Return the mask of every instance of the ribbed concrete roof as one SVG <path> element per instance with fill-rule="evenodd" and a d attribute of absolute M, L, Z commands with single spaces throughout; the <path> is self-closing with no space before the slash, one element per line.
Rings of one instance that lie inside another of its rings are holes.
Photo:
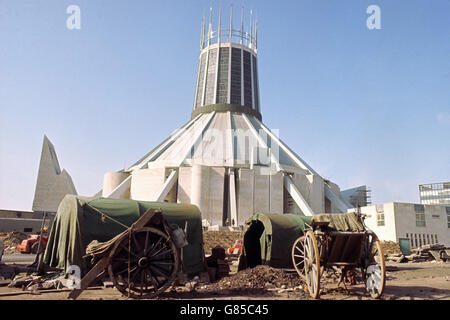
<path fill-rule="evenodd" d="M 317 174 L 312 168 L 290 149 L 256 117 L 248 114 L 233 112 L 214 112 L 202 113 L 192 119 L 163 142 L 128 169 L 129 171 L 148 167 L 166 167 L 196 164 L 211 166 L 240 167 L 249 167 L 251 155 L 254 160 L 259 151 L 258 163 L 262 165 L 276 165 L 285 171 L 293 171 Z M 265 153 L 269 155 L 264 157 Z"/>

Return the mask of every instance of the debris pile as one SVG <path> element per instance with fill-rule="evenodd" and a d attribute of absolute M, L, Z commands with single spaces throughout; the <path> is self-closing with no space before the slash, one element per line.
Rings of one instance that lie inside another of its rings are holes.
<path fill-rule="evenodd" d="M 62 272 L 52 272 L 42 275 L 38 275 L 34 274 L 28 275 L 17 275 L 7 287 L 15 287 L 30 291 L 50 289 L 60 289 L 66 287 L 67 280 Z"/>
<path fill-rule="evenodd" d="M 17 245 L 21 243 L 24 240 L 28 238 L 28 235 L 25 233 L 14 231 L 12 232 L 0 232 L 0 238 L 3 240 L 4 244 L 4 254 L 11 254 L 20 253 L 17 249 Z"/>
<path fill-rule="evenodd" d="M 398 263 L 413 262 L 440 261 L 446 262 L 450 260 L 450 250 L 443 245 L 439 244 L 434 244 L 432 245 L 424 245 L 420 247 L 411 250 L 411 254 L 406 256 L 401 253 L 391 253 L 386 255 L 386 260 L 393 261 Z"/>
<path fill-rule="evenodd" d="M 391 241 L 381 241 L 383 253 L 386 255 L 391 255 L 402 254 L 399 244 L 395 242 Z"/>
<path fill-rule="evenodd" d="M 226 251 L 229 247 L 233 246 L 236 240 L 243 237 L 243 232 L 237 231 L 233 231 L 223 230 L 221 231 L 204 231 L 203 234 L 204 250 L 206 254 L 211 254 L 213 248 L 217 246 L 225 247 Z"/>
<path fill-rule="evenodd" d="M 283 292 L 286 291 L 298 291 L 303 292 L 303 282 L 297 273 L 289 273 L 279 269 L 275 269 L 268 266 L 259 265 L 254 268 L 242 270 L 232 276 L 226 277 L 215 283 L 205 285 L 196 289 L 199 292 L 216 292 L 224 294 L 238 293 L 243 294 L 256 294 L 271 291 Z"/>

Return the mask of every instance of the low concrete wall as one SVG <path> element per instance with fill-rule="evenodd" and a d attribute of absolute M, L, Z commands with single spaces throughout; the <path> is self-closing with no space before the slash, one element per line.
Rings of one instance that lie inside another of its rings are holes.
<path fill-rule="evenodd" d="M 0 218 L 0 232 L 10 232 L 15 231 L 27 233 L 35 233 L 39 231 L 42 225 L 42 219 L 32 219 L 10 218 Z M 54 218 L 49 219 L 51 220 L 47 220 L 50 229 Z"/>
<path fill-rule="evenodd" d="M 0 210 L 0 218 L 33 218 L 34 212 L 27 211 L 13 210 Z"/>

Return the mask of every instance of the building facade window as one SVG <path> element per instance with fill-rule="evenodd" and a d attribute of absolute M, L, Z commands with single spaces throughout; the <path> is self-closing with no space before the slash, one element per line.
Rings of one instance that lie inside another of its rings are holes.
<path fill-rule="evenodd" d="M 425 210 L 424 205 L 414 204 L 414 209 L 416 216 L 416 226 L 419 227 L 424 227 L 426 226 L 425 221 Z"/>
<path fill-rule="evenodd" d="M 217 48 L 209 51 L 208 68 L 207 66 L 206 74 L 206 85 L 205 89 L 206 91 L 205 96 L 205 100 L 204 105 L 210 105 L 215 103 L 214 99 L 215 95 L 214 93 L 216 81 L 217 58 L 218 53 L 218 49 Z"/>
<path fill-rule="evenodd" d="M 231 53 L 231 86 L 230 91 L 231 99 L 230 103 L 232 104 L 241 105 L 241 49 L 232 48 Z"/>
<path fill-rule="evenodd" d="M 450 182 L 446 182 L 442 183 L 438 183 L 419 185 L 419 192 L 420 196 L 421 204 L 427 204 L 446 205 L 450 204 Z"/>
<path fill-rule="evenodd" d="M 228 81 L 229 59 L 229 48 L 220 48 L 218 76 L 217 93 L 217 99 L 216 103 L 222 104 L 228 102 Z"/>
<path fill-rule="evenodd" d="M 450 207 L 446 207 L 447 216 L 447 220 L 448 228 L 450 228 Z"/>
<path fill-rule="evenodd" d="M 425 218 L 425 214 L 423 213 L 416 213 L 416 226 L 419 227 L 425 227 L 426 225 Z"/>
<path fill-rule="evenodd" d="M 382 213 L 377 213 L 377 226 L 385 226 L 385 222 L 384 213 L 380 212 Z"/>
<path fill-rule="evenodd" d="M 251 68 L 251 60 L 250 53 L 246 51 L 243 51 L 243 66 L 244 72 L 243 76 L 244 86 L 244 105 L 248 107 L 252 108 L 253 100 L 252 93 L 252 89 Z"/>
<path fill-rule="evenodd" d="M 256 109 L 259 113 L 260 108 L 259 107 L 259 92 L 258 83 L 257 68 L 257 64 L 256 57 L 252 56 L 253 62 L 253 89 L 255 105 L 255 111 Z"/>
<path fill-rule="evenodd" d="M 202 106 L 203 92 L 204 78 L 206 66 L 206 61 L 207 53 L 203 53 L 200 58 L 200 62 L 198 79 L 197 92 L 196 103 L 196 107 L 201 106 Z"/>

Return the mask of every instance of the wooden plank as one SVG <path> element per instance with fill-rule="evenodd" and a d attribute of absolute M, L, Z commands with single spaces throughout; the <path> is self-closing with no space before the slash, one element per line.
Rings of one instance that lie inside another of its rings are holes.
<path fill-rule="evenodd" d="M 105 255 L 101 260 L 97 262 L 93 268 L 82 278 L 79 289 L 75 289 L 71 290 L 70 295 L 69 293 L 68 299 L 76 299 L 92 282 L 93 281 L 97 278 L 99 274 L 101 274 L 108 264 L 109 262 L 109 255 Z"/>
<path fill-rule="evenodd" d="M 10 292 L 0 293 L 0 297 L 12 296 L 19 295 L 28 294 L 32 294 L 37 295 L 35 294 L 55 293 L 71 291 L 73 290 L 71 289 L 49 289 L 45 290 L 27 291 L 22 290 Z M 91 287 L 84 289 L 87 290 L 96 290 L 103 289 L 103 287 L 99 286 L 95 286 L 97 287 Z"/>

